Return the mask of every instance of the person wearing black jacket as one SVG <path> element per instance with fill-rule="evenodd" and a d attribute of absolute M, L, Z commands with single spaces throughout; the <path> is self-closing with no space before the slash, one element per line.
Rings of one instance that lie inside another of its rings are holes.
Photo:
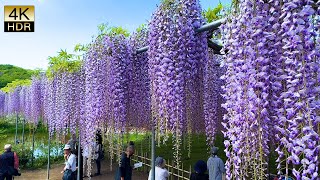
<path fill-rule="evenodd" d="M 130 163 L 130 159 L 134 153 L 134 146 L 132 142 L 131 141 L 125 152 L 123 154 L 122 152 L 120 163 L 116 173 L 115 180 L 131 180 L 132 178 L 132 170 L 133 168 Z"/>
<path fill-rule="evenodd" d="M 204 173 L 207 171 L 207 167 L 206 162 L 205 162 L 201 160 L 197 161 L 197 162 L 194 167 L 195 172 L 192 173 L 190 177 L 190 180 L 209 180 L 209 175 Z"/>
<path fill-rule="evenodd" d="M 20 174 L 17 169 L 18 167 L 19 161 L 17 156 L 16 153 L 11 151 L 12 146 L 9 144 L 8 144 L 4 146 L 5 152 L 1 155 L 0 156 L 0 180 L 4 180 L 4 179 L 8 180 L 12 180 L 12 177 L 15 176 L 20 176 Z"/>
<path fill-rule="evenodd" d="M 96 154 L 96 158 L 95 158 L 97 169 L 97 173 L 95 173 L 95 176 L 101 175 L 101 168 L 102 152 L 103 154 L 102 149 L 102 140 L 101 131 L 102 130 L 98 129 L 96 135 L 96 144 L 95 148 Z"/>

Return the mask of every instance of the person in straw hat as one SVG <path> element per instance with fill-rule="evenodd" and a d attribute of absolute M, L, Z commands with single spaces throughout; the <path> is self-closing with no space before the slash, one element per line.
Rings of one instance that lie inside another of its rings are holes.
<path fill-rule="evenodd" d="M 64 173 L 63 179 L 66 180 L 75 180 L 76 178 L 76 169 L 77 171 L 76 164 L 76 157 L 72 152 L 71 146 L 68 144 L 66 144 L 64 148 L 64 152 L 65 166 L 62 172 L 60 173 Z"/>
<path fill-rule="evenodd" d="M 0 180 L 4 180 L 4 179 L 8 180 L 12 180 L 12 176 L 19 176 L 22 174 L 18 173 L 19 167 L 19 160 L 18 156 L 15 151 L 14 153 L 12 150 L 12 148 L 11 144 L 6 144 L 4 147 L 5 152 L 0 156 Z"/>
<path fill-rule="evenodd" d="M 211 156 L 208 160 L 207 162 L 207 166 L 209 173 L 209 179 L 212 180 L 222 180 L 225 174 L 226 170 L 223 162 L 222 159 L 217 156 L 218 150 L 219 150 L 218 147 L 214 147 L 214 145 L 211 150 Z"/>

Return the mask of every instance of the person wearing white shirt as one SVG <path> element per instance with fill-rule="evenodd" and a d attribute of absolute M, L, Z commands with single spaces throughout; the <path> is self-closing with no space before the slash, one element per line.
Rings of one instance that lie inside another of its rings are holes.
<path fill-rule="evenodd" d="M 155 163 L 156 167 L 155 168 L 155 180 L 167 180 L 169 176 L 169 172 L 168 171 L 165 167 L 166 164 L 164 159 L 161 157 L 157 157 Z M 151 169 L 149 175 L 148 180 L 151 180 L 152 179 L 151 175 L 152 177 L 152 171 Z"/>
<path fill-rule="evenodd" d="M 62 172 L 60 173 L 63 173 L 68 170 L 71 170 L 72 172 L 72 176 L 74 180 L 76 177 L 76 160 L 77 160 L 75 155 L 71 153 L 71 146 L 67 144 L 64 148 L 64 152 L 65 166 Z"/>

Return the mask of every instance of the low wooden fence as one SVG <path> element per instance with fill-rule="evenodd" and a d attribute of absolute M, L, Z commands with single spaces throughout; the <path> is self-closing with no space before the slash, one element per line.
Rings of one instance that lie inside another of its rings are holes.
<path fill-rule="evenodd" d="M 181 163 L 181 167 L 179 168 L 174 165 L 174 161 L 170 161 L 169 159 L 166 159 L 166 167 L 169 172 L 170 175 L 168 179 L 171 180 L 188 180 L 190 179 L 191 171 L 191 167 L 192 166 L 188 167 L 188 170 L 184 169 L 186 168 L 183 163 Z M 135 162 L 142 162 L 143 166 L 137 169 L 140 171 L 147 172 L 148 172 L 148 174 L 151 168 L 151 157 L 150 153 L 142 152 L 135 151 L 135 153 L 132 158 L 132 161 Z M 113 148 L 113 153 L 115 157 L 117 152 L 118 152 L 116 148 Z M 109 153 L 108 153 L 109 155 L 111 154 Z"/>

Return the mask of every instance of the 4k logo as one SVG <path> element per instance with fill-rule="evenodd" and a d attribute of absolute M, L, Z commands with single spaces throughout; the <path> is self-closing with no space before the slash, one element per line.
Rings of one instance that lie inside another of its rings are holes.
<path fill-rule="evenodd" d="M 4 6 L 4 32 L 34 32 L 34 22 L 35 16 L 34 12 L 35 10 L 34 6 Z"/>

